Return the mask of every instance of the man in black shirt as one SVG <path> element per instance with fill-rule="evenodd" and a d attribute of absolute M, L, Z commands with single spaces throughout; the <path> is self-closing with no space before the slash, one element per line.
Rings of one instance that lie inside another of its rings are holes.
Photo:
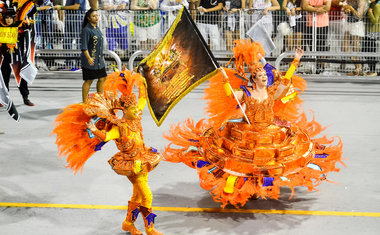
<path fill-rule="evenodd" d="M 213 50 L 221 50 L 220 45 L 220 34 L 218 24 L 219 19 L 220 21 L 220 12 L 224 5 L 224 0 L 199 0 L 197 6 L 199 12 L 197 16 L 197 24 L 200 31 L 206 42 L 210 39 L 211 44 L 210 47 Z"/>

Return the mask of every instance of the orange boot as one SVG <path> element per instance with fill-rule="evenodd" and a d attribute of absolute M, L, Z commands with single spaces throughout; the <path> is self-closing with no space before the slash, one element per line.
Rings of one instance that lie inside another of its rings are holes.
<path fill-rule="evenodd" d="M 156 216 L 155 214 L 150 211 L 152 211 L 151 208 L 147 208 L 147 207 L 140 206 L 140 210 L 143 216 L 144 221 L 145 225 L 145 230 L 147 235 L 163 235 L 163 233 L 158 232 L 154 227 L 154 220 Z"/>
<path fill-rule="evenodd" d="M 129 201 L 128 204 L 128 210 L 127 215 L 122 225 L 122 229 L 125 231 L 130 232 L 130 234 L 135 235 L 142 235 L 143 233 L 136 228 L 134 224 L 140 211 L 139 209 L 140 203 L 132 202 L 134 201 Z"/>

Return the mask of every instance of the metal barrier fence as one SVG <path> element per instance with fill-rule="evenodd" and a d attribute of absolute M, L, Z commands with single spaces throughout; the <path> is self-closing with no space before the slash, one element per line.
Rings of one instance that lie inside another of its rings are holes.
<path fill-rule="evenodd" d="M 316 15 L 303 12 L 295 18 L 290 19 L 283 11 L 275 11 L 270 14 L 264 15 L 262 10 L 249 9 L 230 14 L 222 10 L 219 14 L 209 15 L 193 14 L 198 27 L 212 51 L 217 52 L 219 58 L 227 59 L 231 57 L 232 43 L 234 39 L 247 38 L 246 32 L 260 19 L 276 46 L 270 55 L 265 55 L 268 61 L 274 62 L 279 55 L 286 51 L 292 51 L 300 45 L 307 53 L 299 69 L 300 73 L 332 75 L 337 76 L 341 74 L 350 72 L 360 76 L 366 72 L 380 72 L 380 53 L 370 57 L 365 54 L 380 52 L 380 44 L 379 38 L 375 39 L 367 37 L 367 29 L 371 23 L 366 17 L 356 26 L 357 30 L 353 30 L 353 24 L 347 21 L 343 12 L 330 12 L 330 18 L 328 27 L 317 27 L 315 23 Z M 118 10 L 107 11 L 103 10 L 98 12 L 100 17 L 99 25 L 105 39 L 105 48 L 116 53 L 124 63 L 128 62 L 130 56 L 137 50 L 152 50 L 157 43 L 164 35 L 177 15 L 177 11 L 167 12 L 158 10 L 142 11 Z M 53 52 L 58 49 L 73 50 L 80 50 L 80 35 L 84 12 L 76 11 L 65 11 L 64 22 L 59 20 L 56 11 L 48 10 L 38 12 L 36 19 L 37 37 L 37 49 L 51 50 Z M 51 70 L 67 70 L 80 68 L 80 64 L 76 56 L 69 56 L 57 53 L 53 56 L 37 57 L 37 68 Z M 106 54 L 107 69 L 112 69 L 115 64 L 114 60 Z M 279 65 L 285 68 L 285 63 Z M 324 54 L 320 52 L 330 52 Z"/>

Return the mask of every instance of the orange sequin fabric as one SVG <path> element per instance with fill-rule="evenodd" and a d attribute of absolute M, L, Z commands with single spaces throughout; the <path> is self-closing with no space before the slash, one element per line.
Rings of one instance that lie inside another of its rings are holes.
<path fill-rule="evenodd" d="M 152 148 L 146 148 L 144 144 L 143 139 L 141 124 L 140 119 L 135 121 L 119 126 L 120 133 L 120 137 L 115 140 L 116 145 L 120 152 L 116 154 L 108 161 L 112 168 L 117 174 L 124 175 L 130 175 L 138 173 L 146 173 L 152 171 L 158 165 L 162 158 L 160 154 L 152 151 Z M 136 172 L 135 165 L 137 161 L 141 162 L 141 168 Z"/>

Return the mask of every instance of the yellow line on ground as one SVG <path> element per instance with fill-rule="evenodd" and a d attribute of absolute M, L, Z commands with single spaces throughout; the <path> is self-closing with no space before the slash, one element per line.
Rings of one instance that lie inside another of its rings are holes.
<path fill-rule="evenodd" d="M 153 207 L 152 209 L 156 211 L 184 212 L 196 212 L 219 213 L 240 213 L 263 214 L 276 214 L 299 215 L 307 215 L 330 216 L 348 216 L 355 217 L 353 216 L 362 217 L 380 217 L 380 213 L 374 212 L 354 212 L 332 211 L 314 211 L 292 210 L 275 210 L 253 209 L 233 209 L 211 208 L 202 208 L 180 207 Z M 127 206 L 101 205 L 92 205 L 70 204 L 54 204 L 32 203 L 18 203 L 0 202 L 0 207 L 15 207 L 38 208 L 55 208 L 78 209 L 97 209 L 120 210 L 127 210 Z"/>

